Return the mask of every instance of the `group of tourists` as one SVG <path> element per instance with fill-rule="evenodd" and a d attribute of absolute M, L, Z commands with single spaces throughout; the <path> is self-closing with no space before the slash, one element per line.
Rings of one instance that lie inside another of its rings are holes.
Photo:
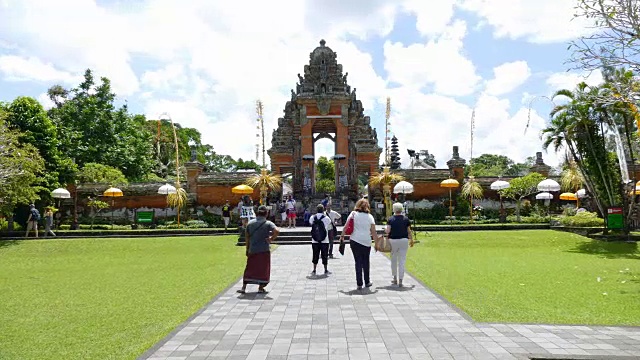
<path fill-rule="evenodd" d="M 393 215 L 388 219 L 384 236 L 378 237 L 374 218 L 371 213 L 370 205 L 367 199 L 360 199 L 356 203 L 353 211 L 348 216 L 346 224 L 339 238 L 340 246 L 339 252 L 344 255 L 345 235 L 349 235 L 349 245 L 354 258 L 357 290 L 373 286 L 370 277 L 370 259 L 372 242 L 383 243 L 388 241 L 390 245 L 392 276 L 392 284 L 402 287 L 405 270 L 405 265 L 408 248 L 414 244 L 410 221 L 404 214 L 404 206 L 400 203 L 393 203 Z M 265 287 L 269 284 L 271 266 L 270 245 L 280 233 L 280 229 L 272 222 L 267 220 L 268 210 L 266 206 L 259 206 L 257 212 L 257 218 L 248 222 L 245 232 L 245 239 L 247 262 L 243 278 L 243 284 L 238 293 L 244 294 L 248 284 L 254 284 L 259 286 L 258 293 L 266 293 Z M 332 210 L 330 203 L 317 205 L 315 214 L 308 221 L 311 227 L 312 263 L 312 276 L 317 276 L 317 264 L 322 261 L 325 276 L 331 274 L 328 268 L 328 259 L 333 257 L 333 243 L 337 235 L 337 225 L 341 215 Z"/>
<path fill-rule="evenodd" d="M 33 231 L 37 239 L 38 235 L 38 225 L 41 220 L 41 216 L 34 204 L 30 204 L 29 208 L 29 215 L 27 219 L 25 237 L 28 237 L 30 232 Z M 46 237 L 50 235 L 55 236 L 57 235 L 52 230 L 54 222 L 54 213 L 52 207 L 46 207 L 44 215 L 44 223 L 45 227 L 44 232 L 44 236 Z"/>

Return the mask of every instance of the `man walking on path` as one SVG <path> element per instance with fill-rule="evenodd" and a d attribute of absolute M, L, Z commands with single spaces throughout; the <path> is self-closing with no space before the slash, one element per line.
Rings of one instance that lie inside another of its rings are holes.
<path fill-rule="evenodd" d="M 223 204 L 222 211 L 222 216 L 224 221 L 224 225 L 225 231 L 226 232 L 230 222 L 231 210 L 230 203 L 229 205 L 229 200 L 226 200 L 226 202 L 224 206 Z"/>
<path fill-rule="evenodd" d="M 337 212 L 332 210 L 330 204 L 325 207 L 326 209 L 326 215 L 330 220 L 331 223 L 328 229 L 329 239 L 328 257 L 333 259 L 333 249 L 334 241 L 337 235 L 337 228 L 338 222 L 341 218 L 341 215 Z"/>
<path fill-rule="evenodd" d="M 317 213 L 309 218 L 309 222 L 311 226 L 312 246 L 313 254 L 312 258 L 313 268 L 312 275 L 316 275 L 316 270 L 319 258 L 321 257 L 324 268 L 324 274 L 328 276 L 329 272 L 327 266 L 328 259 L 329 238 L 329 234 L 327 230 L 331 225 L 331 220 L 324 214 L 325 210 L 323 205 L 319 204 L 317 207 Z"/>
<path fill-rule="evenodd" d="M 35 237 L 38 238 L 38 223 L 40 220 L 40 214 L 38 210 L 36 209 L 34 204 L 30 204 L 30 212 L 29 216 L 27 220 L 26 232 L 25 237 L 28 237 L 29 233 L 32 228 L 35 232 Z"/>

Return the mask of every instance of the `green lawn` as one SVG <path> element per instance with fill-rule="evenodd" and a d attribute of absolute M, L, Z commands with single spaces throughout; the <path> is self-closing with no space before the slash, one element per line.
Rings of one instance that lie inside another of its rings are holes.
<path fill-rule="evenodd" d="M 97 240 L 93 239 L 7 242 L 0 242 L 0 359 L 134 359 L 162 338 L 240 276 L 245 263 L 244 248 L 234 246 L 238 236 L 220 237 L 187 237 Z"/>
<path fill-rule="evenodd" d="M 573 234 L 548 230 L 513 231 L 433 232 L 426 236 L 421 232 L 419 238 L 421 242 L 409 251 L 406 269 L 471 316 L 475 321 L 571 324 L 640 325 L 640 252 L 636 244 L 599 242 Z"/>

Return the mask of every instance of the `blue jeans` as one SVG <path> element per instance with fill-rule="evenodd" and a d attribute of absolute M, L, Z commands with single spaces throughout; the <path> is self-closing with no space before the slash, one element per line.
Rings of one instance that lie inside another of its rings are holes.
<path fill-rule="evenodd" d="M 365 284 L 370 284 L 370 253 L 371 247 L 365 246 L 358 243 L 354 241 L 350 241 L 350 246 L 354 257 L 355 263 L 356 281 L 358 287 L 362 287 L 364 283 Z M 362 281 L 364 276 L 364 282 Z"/>

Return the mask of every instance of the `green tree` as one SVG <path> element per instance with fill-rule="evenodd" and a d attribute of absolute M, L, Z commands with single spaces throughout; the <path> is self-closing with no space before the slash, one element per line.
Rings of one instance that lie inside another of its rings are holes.
<path fill-rule="evenodd" d="M 130 181 L 140 179 L 150 172 L 153 166 L 152 134 L 146 129 L 144 116 L 139 115 L 133 116 L 129 114 L 126 105 L 118 108 L 115 105 L 116 95 L 112 92 L 109 79 L 102 77 L 100 84 L 96 84 L 91 70 L 86 70 L 82 84 L 77 87 L 67 91 L 62 91 L 58 85 L 51 88 L 49 92 L 50 97 L 55 95 L 58 100 L 58 105 L 50 110 L 49 115 L 57 126 L 61 151 L 68 157 L 74 159 L 79 166 L 83 166 L 88 163 L 100 163 L 120 169 Z"/>
<path fill-rule="evenodd" d="M 510 187 L 506 189 L 500 190 L 503 197 L 517 201 L 516 202 L 516 216 L 519 223 L 521 219 L 520 216 L 521 201 L 525 198 L 537 192 L 537 185 L 546 178 L 538 173 L 530 173 L 522 177 L 515 178 L 510 181 Z"/>
<path fill-rule="evenodd" d="M 321 179 L 316 181 L 316 192 L 319 193 L 334 193 L 336 189 L 335 186 L 335 181 L 333 180 L 325 179 Z"/>
<path fill-rule="evenodd" d="M 6 113 L 6 120 L 8 125 L 18 130 L 21 134 L 19 139 L 20 143 L 33 145 L 37 149 L 45 164 L 45 170 L 38 180 L 39 185 L 49 190 L 56 188 L 71 181 L 75 170 L 75 166 L 70 158 L 66 157 L 60 152 L 56 126 L 49 118 L 46 112 L 40 103 L 35 99 L 28 97 L 19 97 L 10 103 L 3 106 Z M 48 192 L 44 191 L 40 196 L 48 196 Z"/>
<path fill-rule="evenodd" d="M 151 139 L 153 145 L 155 162 L 154 172 L 161 177 L 165 177 L 169 175 L 175 175 L 175 163 L 176 159 L 175 152 L 175 144 L 171 122 L 170 120 L 149 120 L 144 123 L 145 127 L 150 134 L 152 134 Z M 178 146 L 179 159 L 183 163 L 191 159 L 191 143 L 196 147 L 197 156 L 197 160 L 206 165 L 208 161 L 207 154 L 214 149 L 209 145 L 203 146 L 201 142 L 201 134 L 196 128 L 187 128 L 183 127 L 178 123 L 174 122 Z"/>
<path fill-rule="evenodd" d="M 77 174 L 77 179 L 82 183 L 91 183 L 106 184 L 113 186 L 124 185 L 128 183 L 127 179 L 120 170 L 106 165 L 94 163 L 86 163 Z"/>
<path fill-rule="evenodd" d="M 544 144 L 545 149 L 552 145 L 557 152 L 562 148 L 566 148 L 570 157 L 576 164 L 583 176 L 588 191 L 594 195 L 594 201 L 601 215 L 605 214 L 606 208 L 620 203 L 621 197 L 621 175 L 616 155 L 607 151 L 604 129 L 612 124 L 612 107 L 595 101 L 603 89 L 599 87 L 591 87 L 584 83 L 580 83 L 574 91 L 560 90 L 553 97 L 563 96 L 569 99 L 566 103 L 556 106 L 551 113 L 551 124 L 543 130 Z"/>
<path fill-rule="evenodd" d="M 246 161 L 241 158 L 238 158 L 240 159 L 234 161 L 234 169 L 232 170 L 248 170 L 252 169 L 256 171 L 260 171 L 262 167 L 262 166 L 258 164 L 253 160 L 248 160 Z"/>
<path fill-rule="evenodd" d="M 212 172 L 228 172 L 233 170 L 235 166 L 235 160 L 231 156 L 227 155 L 221 155 L 216 153 L 211 145 L 206 144 L 201 147 L 203 156 L 203 160 L 202 162 L 205 166 L 205 171 Z"/>
<path fill-rule="evenodd" d="M 325 180 L 329 180 L 335 182 L 335 166 L 334 161 L 327 158 L 327 157 L 322 156 L 318 158 L 316 165 L 316 181 Z M 334 191 L 335 189 L 335 183 L 334 185 Z"/>
<path fill-rule="evenodd" d="M 532 164 L 524 163 L 516 163 L 508 157 L 503 155 L 489 154 L 483 154 L 480 156 L 472 159 L 465 167 L 465 175 L 467 176 L 472 175 L 478 177 L 516 176 L 521 176 L 527 174 Z"/>
<path fill-rule="evenodd" d="M 38 178 L 44 169 L 44 161 L 40 155 L 36 147 L 28 143 L 21 144 L 19 140 L 23 135 L 17 130 L 8 126 L 5 119 L 7 116 L 6 112 L 0 108 L 0 213 L 8 217 L 10 230 L 13 226 L 13 215 L 15 207 L 20 204 L 28 204 L 40 198 L 38 193 L 42 191 L 42 187 L 38 185 Z"/>
<path fill-rule="evenodd" d="M 87 204 L 91 209 L 91 220 L 90 229 L 93 229 L 94 222 L 95 218 L 100 211 L 106 208 L 109 208 L 109 204 L 103 201 L 95 199 L 89 197 L 89 202 L 88 200 Z"/>

